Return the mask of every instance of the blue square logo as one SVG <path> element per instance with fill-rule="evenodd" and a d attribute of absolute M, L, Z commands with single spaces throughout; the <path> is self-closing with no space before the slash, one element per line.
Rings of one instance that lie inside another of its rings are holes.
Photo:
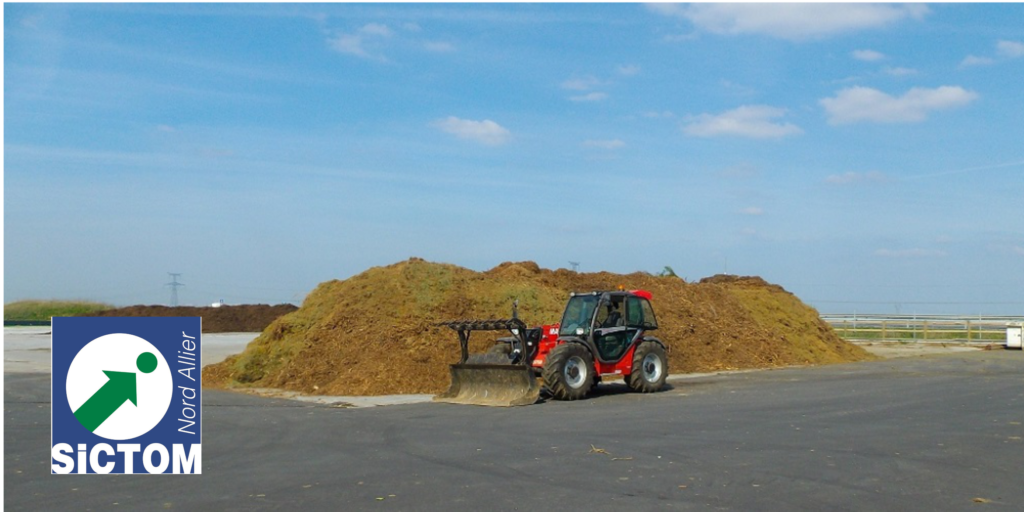
<path fill-rule="evenodd" d="M 51 473 L 56 474 L 133 474 L 201 474 L 201 317 L 54 317 L 52 321 L 52 364 Z"/>

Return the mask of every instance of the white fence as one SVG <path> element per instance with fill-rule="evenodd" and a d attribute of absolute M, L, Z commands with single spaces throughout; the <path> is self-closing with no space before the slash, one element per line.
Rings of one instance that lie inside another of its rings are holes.
<path fill-rule="evenodd" d="M 988 316 L 904 315 L 838 314 L 820 315 L 840 336 L 849 341 L 931 342 L 986 343 L 1005 343 L 1007 324 L 1023 322 L 1024 317 Z"/>

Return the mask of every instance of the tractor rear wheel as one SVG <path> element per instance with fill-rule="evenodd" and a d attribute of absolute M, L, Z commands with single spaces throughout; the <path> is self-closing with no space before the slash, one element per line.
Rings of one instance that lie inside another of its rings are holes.
<path fill-rule="evenodd" d="M 558 400 L 576 400 L 585 397 L 592 388 L 595 380 L 595 373 L 592 356 L 587 348 L 580 344 L 571 342 L 559 345 L 551 351 L 543 368 L 542 376 L 545 384 L 553 397 Z"/>
<path fill-rule="evenodd" d="M 664 348 L 658 343 L 650 341 L 640 342 L 635 351 L 630 375 L 625 378 L 628 385 L 633 391 L 644 393 L 656 392 L 663 387 L 668 373 L 668 362 Z"/>

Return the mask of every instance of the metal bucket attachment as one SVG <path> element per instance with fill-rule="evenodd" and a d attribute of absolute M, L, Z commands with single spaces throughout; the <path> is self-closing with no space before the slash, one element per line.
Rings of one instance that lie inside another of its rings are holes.
<path fill-rule="evenodd" d="M 534 404 L 539 398 L 540 388 L 531 368 L 520 364 L 451 364 L 451 385 L 447 391 L 434 397 L 433 400 L 439 402 L 492 406 L 513 406 Z"/>

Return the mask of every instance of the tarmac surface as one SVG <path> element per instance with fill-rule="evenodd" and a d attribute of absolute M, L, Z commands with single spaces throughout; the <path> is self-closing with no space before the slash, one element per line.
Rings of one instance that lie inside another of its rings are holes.
<path fill-rule="evenodd" d="M 673 380 L 671 389 L 651 395 L 632 394 L 621 384 L 602 385 L 595 397 L 580 402 L 547 402 L 514 409 L 423 403 L 362 408 L 205 390 L 202 476 L 51 476 L 49 453 L 49 374 L 5 372 L 4 442 L 5 506 L 7 510 L 546 510 L 575 508 L 651 510 L 938 510 L 1024 510 L 1024 353 L 1000 350 L 938 354 L 863 363 L 701 376 Z"/>

